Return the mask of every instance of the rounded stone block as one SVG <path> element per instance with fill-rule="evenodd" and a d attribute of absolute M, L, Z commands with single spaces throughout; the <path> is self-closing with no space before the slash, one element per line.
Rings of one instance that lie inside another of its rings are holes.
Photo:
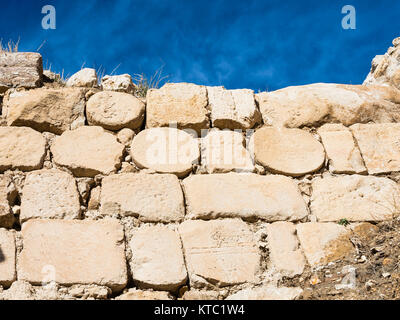
<path fill-rule="evenodd" d="M 151 169 L 159 173 L 170 173 L 175 174 L 179 177 L 183 177 L 189 174 L 192 170 L 193 165 L 197 163 L 200 157 L 199 145 L 198 141 L 185 131 L 172 128 L 154 128 L 140 132 L 133 140 L 131 147 L 131 153 L 134 163 L 140 168 Z"/>
<path fill-rule="evenodd" d="M 89 125 L 100 126 L 108 130 L 117 131 L 126 128 L 134 130 L 140 128 L 144 120 L 145 104 L 133 95 L 125 93 L 107 91 L 103 91 L 92 96 L 87 103 L 86 112 Z"/>
<path fill-rule="evenodd" d="M 268 127 L 263 127 L 255 132 L 253 137 L 254 145 L 254 152 L 256 161 L 273 172 L 296 177 L 318 171 L 324 165 L 325 159 L 325 152 L 323 147 L 319 141 L 314 138 L 311 134 L 303 130 L 297 129 L 292 129 Z"/>

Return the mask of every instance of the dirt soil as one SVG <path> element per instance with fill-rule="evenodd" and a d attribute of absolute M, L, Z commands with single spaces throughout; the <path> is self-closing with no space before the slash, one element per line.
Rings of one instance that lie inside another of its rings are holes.
<path fill-rule="evenodd" d="M 357 250 L 356 254 L 338 262 L 332 263 L 327 266 L 313 270 L 309 269 L 305 271 L 302 275 L 292 279 L 283 279 L 280 284 L 290 286 L 299 286 L 304 289 L 303 296 L 299 299 L 312 300 L 395 300 L 400 299 L 400 219 L 398 218 L 389 222 L 384 222 L 376 224 L 364 223 L 354 230 L 354 235 L 351 239 Z M 343 284 L 351 284 L 348 286 L 340 286 Z M 353 273 L 349 272 L 353 268 Z M 354 287 L 351 286 L 353 282 Z"/>

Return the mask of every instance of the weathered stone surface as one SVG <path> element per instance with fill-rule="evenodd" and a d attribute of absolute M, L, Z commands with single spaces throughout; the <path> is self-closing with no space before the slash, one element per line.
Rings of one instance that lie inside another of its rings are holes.
<path fill-rule="evenodd" d="M 130 264 L 131 265 L 132 277 L 136 284 L 141 288 L 150 288 L 158 290 L 175 291 L 181 286 L 186 283 L 187 275 L 182 249 L 182 245 L 178 234 L 174 231 L 165 226 L 157 225 L 159 226 L 146 226 L 142 227 L 135 232 L 130 243 L 130 247 L 132 251 L 132 258 Z"/>
<path fill-rule="evenodd" d="M 140 301 L 149 300 L 174 300 L 172 296 L 171 296 L 169 292 L 157 291 L 145 291 L 132 289 L 127 292 L 117 297 L 116 300 L 142 300 Z"/>
<path fill-rule="evenodd" d="M 111 219 L 107 219 L 99 221 L 35 220 L 30 220 L 23 224 L 22 228 L 23 242 L 23 250 L 19 256 L 18 273 L 19 280 L 25 280 L 35 285 L 39 285 L 44 281 L 54 281 L 62 285 L 85 284 L 95 284 L 109 287 L 114 291 L 121 291 L 127 285 L 127 272 L 124 249 L 124 235 L 123 228 L 117 220 Z"/>
<path fill-rule="evenodd" d="M 223 217 L 239 217 L 245 219 L 261 219 L 269 221 L 287 220 L 292 221 L 300 220 L 307 216 L 308 212 L 306 206 L 298 188 L 292 179 L 282 176 L 262 176 L 254 174 L 241 174 L 231 173 L 229 174 L 197 175 L 191 176 L 183 181 L 183 187 L 186 199 L 187 209 L 187 217 L 191 219 L 213 219 Z"/>
<path fill-rule="evenodd" d="M 225 131 L 211 130 L 201 141 L 201 156 L 202 158 L 201 163 L 203 168 L 209 173 L 224 173 L 232 171 L 245 172 L 254 172 L 254 163 L 249 151 L 244 147 L 245 143 L 244 138 L 241 133 L 232 131 Z"/>
<path fill-rule="evenodd" d="M 85 125 L 85 97 L 86 89 L 76 88 L 69 88 L 53 89 L 42 88 L 28 91 L 11 93 L 5 100 L 5 104 L 7 111 L 7 124 L 10 126 L 27 126 L 41 132 L 49 132 L 59 134 L 67 130 L 71 130 L 79 127 Z"/>
<path fill-rule="evenodd" d="M 301 250 L 296 234 L 296 228 L 294 224 L 287 222 L 277 222 L 267 226 L 268 245 L 270 254 L 270 266 L 280 273 L 284 276 L 291 277 L 302 274 L 305 266 L 305 259 Z"/>
<path fill-rule="evenodd" d="M 7 300 L 14 301 L 26 301 L 35 300 L 35 293 L 33 288 L 28 282 L 24 281 L 14 281 L 8 290 L 0 291 L 0 301 L 4 300 L 7 301 Z"/>
<path fill-rule="evenodd" d="M 111 91 L 122 92 L 132 94 L 135 92 L 135 85 L 133 84 L 131 76 L 128 74 L 124 74 L 122 75 L 110 76 L 108 75 L 103 77 L 101 82 L 102 88 L 105 91 Z"/>
<path fill-rule="evenodd" d="M 373 59 L 372 64 L 371 70 L 363 84 L 368 85 L 375 84 L 379 85 L 392 86 L 400 90 L 400 38 L 393 39 L 393 47 L 389 48 L 386 54 L 377 56 Z"/>
<path fill-rule="evenodd" d="M 99 174 L 103 174 L 107 175 L 113 173 L 120 167 L 124 149 L 123 145 L 117 142 L 115 136 L 109 133 L 105 132 L 103 128 L 97 127 L 84 126 L 72 131 L 64 132 L 61 136 L 57 137 L 51 147 L 51 151 L 53 155 L 54 161 L 57 165 L 65 167 L 72 171 L 75 176 L 82 177 L 93 177 Z"/>
<path fill-rule="evenodd" d="M 16 251 L 15 238 L 13 233 L 4 229 L 0 229 L 0 286 L 9 287 L 12 283 L 12 282 L 16 280 Z"/>
<path fill-rule="evenodd" d="M 307 126 L 316 127 L 324 123 L 341 123 L 347 126 L 357 123 L 366 123 L 371 121 L 376 123 L 395 122 L 400 121 L 400 91 L 394 88 L 379 86 L 360 86 L 319 83 L 310 85 L 294 87 L 290 87 L 271 92 L 264 92 L 256 95 L 265 124 L 269 125 L 295 128 Z"/>
<path fill-rule="evenodd" d="M 153 170 L 160 173 L 171 173 L 175 174 L 179 177 L 187 176 L 192 170 L 193 165 L 197 163 L 200 157 L 199 145 L 198 141 L 189 134 L 184 131 L 171 128 L 154 128 L 140 132 L 133 140 L 131 147 L 131 153 L 133 160 L 138 167 L 142 169 L 144 168 Z"/>
<path fill-rule="evenodd" d="M 327 124 L 318 129 L 318 133 L 321 138 L 329 160 L 329 168 L 332 173 L 344 174 L 345 173 L 349 174 L 360 173 L 366 173 L 366 169 L 359 150 L 349 129 L 340 124 Z"/>
<path fill-rule="evenodd" d="M 2 175 L 0 175 L 0 228 L 10 228 L 13 226 L 15 219 L 10 207 L 10 203 L 13 203 L 17 195 L 16 189 L 10 177 Z"/>
<path fill-rule="evenodd" d="M 244 130 L 253 128 L 256 125 L 261 122 L 261 115 L 255 103 L 254 91 L 248 89 L 232 90 L 227 90 L 223 87 L 207 87 L 209 103 L 211 111 L 211 118 L 213 126 L 222 129 L 242 129 Z"/>
<path fill-rule="evenodd" d="M 129 128 L 135 130 L 141 127 L 144 120 L 145 108 L 145 104 L 133 95 L 125 93 L 107 91 L 103 91 L 92 96 L 89 100 L 87 104 L 86 112 L 89 125 L 100 126 L 108 130 L 117 131 L 125 128 Z"/>
<path fill-rule="evenodd" d="M 97 76 L 96 70 L 94 69 L 88 68 L 84 68 L 70 77 L 66 83 L 67 88 L 68 87 L 84 87 L 91 88 L 96 86 L 98 81 Z"/>
<path fill-rule="evenodd" d="M 176 123 L 178 129 L 191 129 L 195 130 L 199 133 L 201 129 L 205 129 L 209 128 L 210 122 L 208 117 L 209 111 L 207 108 L 208 104 L 207 93 L 206 87 L 193 84 L 183 83 L 167 83 L 160 89 L 150 89 L 147 95 L 147 128 L 162 127 L 166 127 Z"/>
<path fill-rule="evenodd" d="M 297 129 L 276 128 L 270 127 L 263 127 L 255 132 L 252 138 L 255 157 L 256 161 L 274 173 L 278 173 L 296 177 L 317 171 L 324 165 L 325 159 L 325 152 L 323 146 L 309 133 L 303 130 Z"/>
<path fill-rule="evenodd" d="M 20 127 L 0 127 L 0 171 L 2 172 L 11 169 L 18 169 L 22 171 L 30 171 L 42 168 L 46 150 L 46 139 L 39 133 L 30 128 Z"/>
<path fill-rule="evenodd" d="M 183 194 L 178 178 L 174 175 L 167 174 L 163 175 L 139 174 L 128 173 L 124 174 L 114 175 L 104 178 L 102 182 L 101 201 L 101 214 L 108 215 L 119 214 L 125 216 L 134 216 L 145 222 L 164 222 L 166 223 L 183 220 L 185 214 L 185 210 Z"/>
<path fill-rule="evenodd" d="M 90 193 L 90 197 L 88 203 L 88 210 L 96 210 L 100 207 L 101 195 L 101 187 L 99 186 L 97 187 L 92 189 Z"/>
<path fill-rule="evenodd" d="M 42 59 L 41 55 L 38 53 L 19 52 L 15 53 L 5 52 L 0 52 L 0 93 L 3 93 L 10 88 L 22 87 L 27 88 L 34 88 L 40 86 L 42 82 L 42 76 L 43 72 Z"/>
<path fill-rule="evenodd" d="M 130 146 L 135 135 L 135 133 L 132 129 L 126 128 L 124 128 L 118 132 L 117 137 L 118 142 L 119 142 L 125 145 L 126 146 Z"/>
<path fill-rule="evenodd" d="M 194 301 L 199 300 L 219 300 L 219 293 L 215 291 L 207 290 L 193 290 L 192 288 L 192 290 L 185 292 L 182 298 L 182 300 Z"/>
<path fill-rule="evenodd" d="M 260 256 L 252 233 L 247 225 L 239 219 L 228 219 L 224 220 L 204 221 L 186 221 L 180 225 L 179 230 L 183 244 L 185 258 L 192 287 L 201 287 L 208 282 L 221 287 L 249 282 L 255 282 L 260 264 Z"/>
<path fill-rule="evenodd" d="M 399 141 L 400 137 L 400 124 L 359 124 L 351 126 L 351 129 L 356 139 L 369 174 L 374 174 L 387 173 L 395 171 L 400 171 L 400 145 Z"/>
<path fill-rule="evenodd" d="M 35 218 L 64 219 L 78 219 L 80 216 L 80 207 L 79 196 L 75 180 L 71 175 L 65 172 L 57 170 L 40 170 L 28 174 L 25 181 L 21 203 L 21 208 L 20 221 L 24 222 L 30 219 Z"/>
<path fill-rule="evenodd" d="M 244 300 L 295 300 L 300 297 L 303 291 L 300 287 L 282 287 L 278 288 L 276 287 L 268 286 L 266 287 L 260 287 L 252 289 L 245 289 L 238 292 L 228 297 L 226 300 L 233 300 L 237 301 Z"/>
<path fill-rule="evenodd" d="M 375 221 L 390 220 L 395 212 L 398 205 L 398 200 L 400 196 L 400 191 L 396 183 L 390 179 L 370 176 L 364 176 L 355 175 L 349 176 L 318 178 L 314 179 L 312 185 L 313 192 L 311 199 L 311 213 L 317 217 L 319 221 L 338 221 L 345 218 L 349 221 Z"/>
<path fill-rule="evenodd" d="M 311 266 L 324 265 L 329 263 L 346 257 L 350 254 L 354 252 L 354 248 L 350 240 L 351 230 L 335 223 L 305 223 L 297 225 L 297 234 L 304 253 L 308 261 Z"/>

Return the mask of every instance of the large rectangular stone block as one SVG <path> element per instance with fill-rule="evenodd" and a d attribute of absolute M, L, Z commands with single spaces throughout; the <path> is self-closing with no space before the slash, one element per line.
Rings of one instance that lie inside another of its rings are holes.
<path fill-rule="evenodd" d="M 23 222 L 33 218 L 76 219 L 80 218 L 80 204 L 78 191 L 74 177 L 67 173 L 59 170 L 40 170 L 29 173 L 26 178 L 23 190 L 21 205 L 20 221 Z"/>
<path fill-rule="evenodd" d="M 158 89 L 151 89 L 147 95 L 147 128 L 162 127 L 167 127 L 171 125 L 177 125 L 178 129 L 192 129 L 200 133 L 201 129 L 207 129 L 210 125 L 207 92 L 206 87 L 187 83 L 169 83 Z"/>
<path fill-rule="evenodd" d="M 30 128 L 24 127 L 0 127 L 0 172 L 12 169 L 17 169 L 23 171 L 30 171 L 39 169 L 42 167 L 46 150 L 46 139 L 39 133 Z"/>
<path fill-rule="evenodd" d="M 179 230 L 183 244 L 187 266 L 192 287 L 200 287 L 210 283 L 221 287 L 249 282 L 252 283 L 256 282 L 261 258 L 256 244 L 254 235 L 246 224 L 239 219 L 227 219 L 225 220 L 203 221 L 186 221 L 180 225 Z"/>
<path fill-rule="evenodd" d="M 350 229 L 335 223 L 304 223 L 296 225 L 296 227 L 299 240 L 304 253 L 309 263 L 312 267 L 326 264 L 349 257 L 355 250 L 351 241 L 350 242 L 351 233 Z"/>
<path fill-rule="evenodd" d="M 210 108 L 211 110 L 211 118 L 213 126 L 222 129 L 241 129 L 245 130 L 250 129 L 261 122 L 261 115 L 256 105 L 255 100 L 254 91 L 247 89 L 231 90 L 227 90 L 223 87 L 207 87 Z"/>
<path fill-rule="evenodd" d="M 213 219 L 223 217 L 238 217 L 251 220 L 256 219 L 260 219 L 268 221 L 275 221 L 284 220 L 295 221 L 300 220 L 307 216 L 308 212 L 304 201 L 296 184 L 291 178 L 275 175 L 265 176 L 261 176 L 254 174 L 241 174 L 232 173 L 228 174 L 195 175 L 188 178 L 183 181 L 183 187 L 186 198 L 187 208 L 187 217 L 191 219 Z"/>
<path fill-rule="evenodd" d="M 400 124 L 398 123 L 393 124 L 388 123 L 384 124 L 357 124 L 350 127 L 356 139 L 369 174 L 380 174 L 400 171 Z"/>
<path fill-rule="evenodd" d="M 132 251 L 131 268 L 133 279 L 140 288 L 149 288 L 157 290 L 162 290 L 175 291 L 181 286 L 185 284 L 187 279 L 187 273 L 184 260 L 181 241 L 179 235 L 173 230 L 165 226 L 159 225 L 157 226 L 143 226 L 134 232 L 130 245 Z"/>
<path fill-rule="evenodd" d="M 123 216 L 134 216 L 145 222 L 170 222 L 183 220 L 185 212 L 183 193 L 178 178 L 174 175 L 167 174 L 163 175 L 141 174 L 122 174 L 105 177 L 102 182 L 101 199 L 101 213 L 104 215 L 110 215 L 119 214 Z"/>
<path fill-rule="evenodd" d="M 368 176 L 353 175 L 353 176 L 328 177 L 323 179 L 319 178 L 314 179 L 312 183 L 311 213 L 316 216 L 319 221 L 326 222 L 332 222 L 346 219 L 349 221 L 377 221 L 390 220 L 396 212 L 399 204 L 400 194 L 399 188 L 395 182 L 387 178 Z"/>
<path fill-rule="evenodd" d="M 0 52 L 0 94 L 11 88 L 15 87 L 34 88 L 40 86 L 42 81 L 43 68 L 41 55 L 39 53 L 19 52 L 12 53 L 8 52 Z"/>
<path fill-rule="evenodd" d="M 18 270 L 18 278 L 39 286 L 44 282 L 54 281 L 62 285 L 87 284 L 93 284 L 110 287 L 114 291 L 121 291 L 127 285 L 127 269 L 124 250 L 125 248 L 123 227 L 117 220 L 111 219 L 96 221 L 39 220 L 30 220 L 23 224 L 22 228 L 23 244 L 23 249 L 20 255 Z"/>
<path fill-rule="evenodd" d="M 72 130 L 81 126 L 85 125 L 85 107 L 86 103 L 85 96 L 87 89 L 79 88 L 67 88 L 55 89 L 42 88 L 23 92 L 12 93 L 5 99 L 4 104 L 7 111 L 7 124 L 10 126 L 27 126 L 41 132 L 50 132 L 56 134 L 60 134 L 68 130 Z"/>
<path fill-rule="evenodd" d="M 360 152 L 349 129 L 340 124 L 327 124 L 318 129 L 318 133 L 321 137 L 324 146 L 329 160 L 329 168 L 332 173 L 344 174 L 345 173 L 350 174 L 359 173 L 357 174 L 366 173 L 366 169 Z"/>

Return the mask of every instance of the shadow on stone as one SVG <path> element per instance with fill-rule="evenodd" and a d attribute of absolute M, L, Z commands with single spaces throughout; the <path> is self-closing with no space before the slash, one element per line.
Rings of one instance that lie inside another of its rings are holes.
<path fill-rule="evenodd" d="M 1 246 L 0 249 L 0 263 L 4 262 L 5 261 L 5 257 L 1 249 Z"/>

